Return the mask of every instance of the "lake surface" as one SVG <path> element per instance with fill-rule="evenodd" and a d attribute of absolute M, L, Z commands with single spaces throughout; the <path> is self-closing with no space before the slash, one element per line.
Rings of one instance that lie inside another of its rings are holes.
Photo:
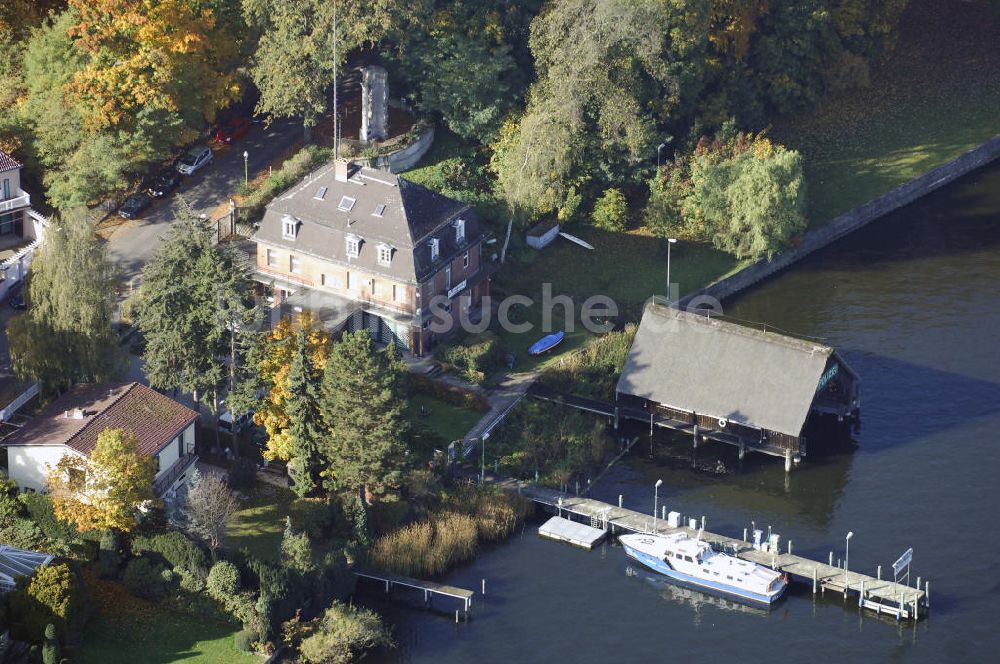
<path fill-rule="evenodd" d="M 1000 656 L 1000 342 L 1000 166 L 981 171 L 875 223 L 725 305 L 726 315 L 817 338 L 837 347 L 862 378 L 862 429 L 855 444 L 811 453 L 789 476 L 784 473 L 781 460 L 751 455 L 740 465 L 730 447 L 702 445 L 694 462 L 698 467 L 725 466 L 724 476 L 693 470 L 689 441 L 665 434 L 654 439 L 654 458 L 642 442 L 594 488 L 593 496 L 613 503 L 623 493 L 626 507 L 651 511 L 654 481 L 661 478 L 660 503 L 686 514 L 707 516 L 709 530 L 740 536 L 750 522 L 772 527 L 801 554 L 842 557 L 846 532 L 851 531 L 850 568 L 873 572 L 879 563 L 886 569 L 907 547 L 914 547 L 913 573 L 931 581 L 931 616 L 915 626 L 861 612 L 834 592 L 814 599 L 808 586 L 795 585 L 785 601 L 768 613 L 671 586 L 632 568 L 619 547 L 606 544 L 590 553 L 538 539 L 536 525 L 444 577 L 447 583 L 477 590 L 485 577 L 487 596 L 476 599 L 471 622 L 456 626 L 448 617 L 370 598 L 394 625 L 401 646 L 388 662 L 655 662 L 698 657 L 710 661 L 800 662 L 812 657 L 827 661 L 1000 662 Z"/>

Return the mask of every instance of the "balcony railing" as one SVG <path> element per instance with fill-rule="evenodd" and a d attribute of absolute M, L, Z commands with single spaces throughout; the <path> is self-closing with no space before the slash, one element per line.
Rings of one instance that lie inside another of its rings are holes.
<path fill-rule="evenodd" d="M 160 496 L 176 482 L 178 478 L 192 467 L 198 458 L 196 454 L 190 453 L 181 457 L 169 468 L 167 472 L 158 477 L 154 481 L 153 488 L 155 495 Z"/>
<path fill-rule="evenodd" d="M 5 213 L 17 209 L 28 207 L 30 206 L 30 195 L 21 190 L 18 190 L 19 195 L 5 200 L 0 201 L 0 213 Z"/>

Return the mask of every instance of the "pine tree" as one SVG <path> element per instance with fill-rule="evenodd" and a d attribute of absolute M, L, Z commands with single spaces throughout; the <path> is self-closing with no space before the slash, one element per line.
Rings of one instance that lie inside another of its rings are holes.
<path fill-rule="evenodd" d="M 301 498 L 316 489 L 319 472 L 319 445 L 322 434 L 319 407 L 319 374 L 310 357 L 305 330 L 299 329 L 296 334 L 294 352 L 289 370 L 286 406 L 289 421 L 287 430 L 290 453 L 289 472 L 294 482 L 293 489 Z"/>
<path fill-rule="evenodd" d="M 399 485 L 406 458 L 405 438 L 407 427 L 404 411 L 403 392 L 404 371 L 394 349 L 384 352 L 376 350 L 366 330 L 345 334 L 340 343 L 335 345 L 325 370 L 322 388 L 322 415 L 329 432 L 322 450 L 327 467 L 324 473 L 326 486 L 334 490 L 356 489 L 364 492 L 365 501 L 370 503 L 375 496 L 384 495 Z"/>
<path fill-rule="evenodd" d="M 228 370 L 219 358 L 232 354 L 229 329 L 242 329 L 253 316 L 251 283 L 248 264 L 230 247 L 215 244 L 213 233 L 191 215 L 175 224 L 160 249 L 143 271 L 143 286 L 137 306 L 137 322 L 146 339 L 144 358 L 146 374 L 152 387 L 192 392 L 197 400 L 210 397 L 207 403 L 214 408 L 214 397 Z"/>

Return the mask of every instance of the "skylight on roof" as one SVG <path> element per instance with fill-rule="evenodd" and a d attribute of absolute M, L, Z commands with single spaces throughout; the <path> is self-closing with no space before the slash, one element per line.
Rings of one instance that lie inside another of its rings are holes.
<path fill-rule="evenodd" d="M 357 199 L 347 196 L 343 196 L 337 208 L 342 211 L 351 211 Z"/>
<path fill-rule="evenodd" d="M 383 217 L 386 210 L 387 206 L 386 204 L 380 204 L 376 206 L 374 213 L 373 211 L 373 216 L 379 217 Z"/>
<path fill-rule="evenodd" d="M 324 186 L 319 188 L 314 198 L 318 200 L 324 200 L 328 190 L 328 187 Z"/>

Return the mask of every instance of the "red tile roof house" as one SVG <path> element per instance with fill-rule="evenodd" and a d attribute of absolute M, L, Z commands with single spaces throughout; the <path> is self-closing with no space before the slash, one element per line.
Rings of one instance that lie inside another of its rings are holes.
<path fill-rule="evenodd" d="M 95 448 L 98 435 L 106 429 L 125 429 L 138 437 L 140 453 L 156 458 L 157 468 L 154 490 L 157 496 L 162 496 L 189 478 L 195 462 L 195 428 L 198 417 L 197 412 L 139 383 L 95 384 L 79 385 L 55 400 L 2 444 L 8 452 L 8 476 L 15 480 L 22 491 L 45 491 L 49 465 L 54 467 L 65 454 L 87 455 Z"/>

